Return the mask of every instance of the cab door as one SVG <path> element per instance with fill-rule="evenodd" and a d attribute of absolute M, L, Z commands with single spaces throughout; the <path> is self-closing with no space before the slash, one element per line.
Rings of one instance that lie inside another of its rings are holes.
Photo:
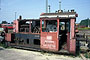
<path fill-rule="evenodd" d="M 40 40 L 41 46 L 40 44 L 41 49 L 51 51 L 58 51 L 58 46 L 59 42 L 58 44 L 58 39 L 59 25 L 59 19 L 53 19 L 55 20 L 51 19 L 41 19 L 40 22 L 41 34 L 40 33 L 41 37 Z"/>

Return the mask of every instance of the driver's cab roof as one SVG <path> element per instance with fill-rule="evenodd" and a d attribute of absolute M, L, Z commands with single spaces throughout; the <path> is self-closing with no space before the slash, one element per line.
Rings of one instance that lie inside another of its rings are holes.
<path fill-rule="evenodd" d="M 69 12 L 64 12 L 62 11 L 54 13 L 42 13 L 40 16 L 40 18 L 58 18 L 56 17 L 63 18 L 76 18 L 78 16 L 76 12 L 73 11 L 75 10 L 71 10 L 71 12 L 67 11 Z"/>

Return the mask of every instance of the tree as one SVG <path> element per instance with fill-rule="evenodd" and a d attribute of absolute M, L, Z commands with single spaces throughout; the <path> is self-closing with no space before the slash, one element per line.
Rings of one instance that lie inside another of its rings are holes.
<path fill-rule="evenodd" d="M 85 19 L 80 22 L 80 26 L 88 27 L 88 24 L 90 27 L 90 19 L 88 18 L 86 19 Z"/>
<path fill-rule="evenodd" d="M 9 22 L 5 21 L 2 21 L 1 25 L 2 24 L 7 24 Z"/>

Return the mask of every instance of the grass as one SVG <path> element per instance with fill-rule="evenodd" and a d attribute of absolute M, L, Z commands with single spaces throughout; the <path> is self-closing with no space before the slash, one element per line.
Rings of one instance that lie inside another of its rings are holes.
<path fill-rule="evenodd" d="M 3 43 L 0 43 L 0 46 L 4 48 L 9 48 L 8 49 L 12 47 L 8 46 L 8 47 Z"/>
<path fill-rule="evenodd" d="M 78 30 L 90 30 L 90 28 L 86 27 L 84 28 L 78 28 Z"/>
<path fill-rule="evenodd" d="M 0 46 L 4 47 L 5 48 L 6 48 L 5 44 L 1 43 L 0 42 Z"/>
<path fill-rule="evenodd" d="M 88 52 L 83 55 L 87 58 L 90 58 L 90 52 Z"/>

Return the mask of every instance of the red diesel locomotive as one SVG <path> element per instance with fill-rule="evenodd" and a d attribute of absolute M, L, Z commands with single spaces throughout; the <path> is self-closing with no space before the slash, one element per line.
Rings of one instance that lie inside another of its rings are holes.
<path fill-rule="evenodd" d="M 14 47 L 26 48 L 30 48 L 38 50 L 38 49 L 47 51 L 60 52 L 68 52 L 74 54 L 76 53 L 76 46 L 75 31 L 75 23 L 77 15 L 75 11 L 74 13 L 74 10 L 71 10 L 71 12 L 62 12 L 64 11 L 53 13 L 43 13 L 40 15 L 40 19 L 22 19 L 20 15 L 20 18 L 16 20 L 14 20 L 13 25 L 13 33 L 6 33 L 5 40 L 8 42 L 10 42 L 10 45 Z"/>

